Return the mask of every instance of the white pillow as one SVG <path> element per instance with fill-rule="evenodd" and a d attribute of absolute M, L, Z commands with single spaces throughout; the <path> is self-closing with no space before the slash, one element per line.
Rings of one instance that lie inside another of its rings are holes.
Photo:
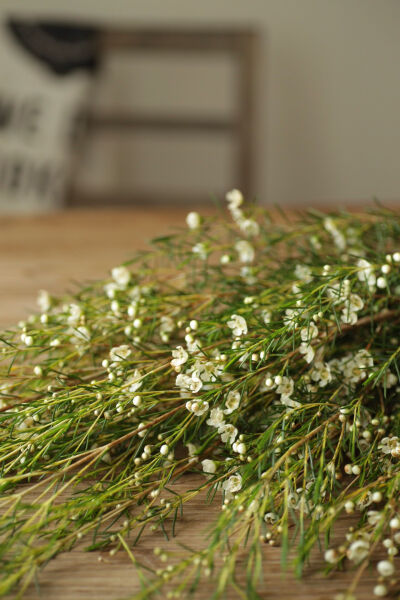
<path fill-rule="evenodd" d="M 88 99 L 95 61 L 95 35 L 83 36 L 77 45 L 73 35 L 68 36 L 62 28 L 32 23 L 12 22 L 0 28 L 0 213 L 42 212 L 60 207 L 64 201 L 76 149 L 73 144 L 73 136 L 77 121 Z M 59 37 L 60 30 L 63 37 Z"/>

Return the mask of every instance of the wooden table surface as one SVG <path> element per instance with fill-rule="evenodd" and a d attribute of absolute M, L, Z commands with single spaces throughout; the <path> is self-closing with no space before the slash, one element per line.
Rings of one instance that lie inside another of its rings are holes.
<path fill-rule="evenodd" d="M 8 326 L 25 317 L 35 306 L 37 291 L 43 288 L 53 293 L 66 292 L 73 282 L 103 277 L 109 269 L 130 257 L 136 248 L 144 248 L 149 238 L 169 232 L 172 225 L 184 225 L 185 209 L 141 209 L 117 210 L 70 210 L 64 213 L 33 217 L 0 217 L 0 269 L 2 280 L 0 291 L 0 327 Z M 33 589 L 28 590 L 26 597 L 31 600 L 115 600 L 127 597 L 139 589 L 136 571 L 123 551 L 112 557 L 78 550 L 63 554 L 46 567 L 39 579 L 40 593 Z M 291 574 L 280 572 L 280 549 L 267 546 L 265 550 L 264 580 L 260 588 L 261 598 L 276 600 L 326 600 L 334 598 L 335 594 L 345 589 L 345 582 L 350 581 L 351 573 L 330 576 L 328 581 L 317 572 L 322 563 L 321 553 L 317 551 L 313 567 L 302 581 L 296 581 Z M 185 511 L 177 529 L 178 540 L 192 546 L 203 547 L 207 526 L 219 510 L 219 503 L 206 507 L 201 498 L 197 498 Z M 152 534 L 146 536 L 136 549 L 136 554 L 142 561 L 159 566 L 153 554 L 153 546 L 166 544 L 165 539 Z M 375 572 L 365 572 L 356 600 L 371 600 Z M 201 600 L 209 600 L 213 590 L 203 586 L 194 598 Z M 176 485 L 177 492 L 195 482 L 187 480 Z M 339 536 L 343 535 L 348 524 L 344 520 L 340 526 Z M 228 600 L 236 598 L 236 594 L 228 593 Z M 168 547 L 177 547 L 172 539 Z"/>

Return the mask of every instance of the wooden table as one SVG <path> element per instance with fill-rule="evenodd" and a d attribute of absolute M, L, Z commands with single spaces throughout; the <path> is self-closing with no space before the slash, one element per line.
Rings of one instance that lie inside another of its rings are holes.
<path fill-rule="evenodd" d="M 0 270 L 2 277 L 0 292 L 0 323 L 2 327 L 11 325 L 28 314 L 35 306 L 37 291 L 43 287 L 53 294 L 68 290 L 73 282 L 103 277 L 108 270 L 131 256 L 135 249 L 145 247 L 148 238 L 169 232 L 172 225 L 184 225 L 184 218 L 187 211 L 183 209 L 157 208 L 90 211 L 73 210 L 60 214 L 36 217 L 0 218 Z M 62 555 L 50 563 L 39 578 L 40 595 L 32 588 L 25 596 L 31 600 L 114 600 L 126 597 L 139 589 L 135 570 L 126 554 L 122 551 L 112 557 L 78 550 Z M 327 580 L 317 572 L 322 563 L 321 553 L 316 552 L 313 568 L 301 582 L 295 580 L 291 574 L 280 571 L 280 549 L 266 546 L 265 555 L 264 581 L 260 588 L 262 598 L 274 600 L 329 600 L 337 593 L 344 590 L 344 580 L 350 581 L 351 574 L 333 575 Z M 198 497 L 186 510 L 177 528 L 178 540 L 193 546 L 205 544 L 204 532 L 219 510 L 219 502 L 207 507 Z M 159 566 L 153 554 L 153 546 L 166 544 L 165 540 L 154 534 L 145 536 L 135 551 L 142 561 Z M 375 572 L 365 572 L 356 600 L 371 599 Z M 203 586 L 194 598 L 207 600 L 211 597 L 212 589 Z M 191 485 L 190 480 L 176 485 L 177 491 Z M 343 534 L 349 523 L 342 521 L 339 534 Z M 238 597 L 229 592 L 228 600 Z M 177 547 L 172 539 L 169 547 Z"/>

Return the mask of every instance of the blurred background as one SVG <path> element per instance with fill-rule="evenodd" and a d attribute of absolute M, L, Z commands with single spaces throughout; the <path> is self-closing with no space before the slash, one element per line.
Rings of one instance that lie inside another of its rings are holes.
<path fill-rule="evenodd" d="M 32 150 L 37 162 L 20 168 L 41 170 L 40 160 L 66 162 L 65 134 L 77 114 L 83 115 L 84 104 L 92 118 L 74 150 L 75 163 L 66 182 L 64 172 L 53 173 L 53 203 L 59 203 L 60 186 L 66 185 L 74 203 L 90 204 L 205 201 L 235 185 L 264 202 L 291 205 L 368 202 L 374 197 L 394 203 L 399 199 L 400 97 L 400 3 L 396 0 L 236 0 L 168 1 L 49 0 L 1 1 L 0 14 L 3 24 L 0 67 L 0 191 L 10 196 L 13 187 L 6 167 L 18 142 L 27 155 Z M 26 112 L 35 111 L 29 140 L 23 121 L 24 102 Z M 20 113 L 8 129 L 5 121 L 8 102 Z M 20 207 L 37 204 L 25 186 Z M 26 26 L 17 36 L 7 22 L 12 18 Z M 64 60 L 66 64 L 58 75 L 48 63 Z M 9 210 L 18 210 L 11 197 L 6 199 Z M 19 175 L 35 185 L 35 175 Z M 43 207 L 51 206 L 52 202 L 43 198 Z M 61 30 L 63 25 L 72 27 L 70 33 Z"/>
<path fill-rule="evenodd" d="M 231 188 L 236 187 L 260 202 L 287 208 L 352 206 L 364 207 L 376 199 L 395 207 L 400 199 L 400 68 L 400 3 L 396 0 L 229 0 L 140 0 L 2 0 L 0 7 L 0 265 L 6 285 L 0 295 L 0 322 L 14 318 L 31 299 L 33 286 L 59 290 L 71 278 L 98 276 L 115 261 L 120 262 L 152 235 L 165 231 L 171 225 L 184 223 L 184 215 L 195 208 L 206 211 Z"/>

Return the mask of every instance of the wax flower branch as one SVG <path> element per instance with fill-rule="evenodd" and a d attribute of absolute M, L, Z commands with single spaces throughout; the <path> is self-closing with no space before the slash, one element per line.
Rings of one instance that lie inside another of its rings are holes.
<path fill-rule="evenodd" d="M 400 216 L 383 209 L 360 215 L 310 211 L 291 223 L 261 207 L 246 206 L 239 190 L 226 194 L 229 217 L 207 218 L 190 211 L 184 229 L 153 241 L 151 249 L 116 267 L 105 280 L 85 284 L 69 297 L 53 298 L 45 290 L 38 293 L 39 312 L 1 335 L 0 432 L 1 496 L 0 595 L 18 589 L 22 595 L 49 560 L 85 541 L 88 551 L 127 552 L 138 571 L 144 588 L 135 598 L 156 597 L 168 585 L 168 598 L 187 597 L 206 578 L 219 599 L 229 586 L 239 597 L 256 598 L 261 581 L 264 545 L 281 546 L 283 565 L 292 566 L 300 577 L 315 546 L 323 554 L 327 573 L 335 569 L 341 599 L 356 598 L 358 584 L 367 566 L 377 574 L 372 594 L 382 598 L 398 591 L 400 532 L 400 371 Z M 153 549 L 161 567 L 153 569 L 140 561 L 140 537 L 145 529 L 174 533 L 183 506 L 204 489 L 221 510 L 203 547 L 174 557 L 167 547 Z M 333 535 L 339 518 L 353 514 L 346 536 L 337 542 Z M 341 583 L 341 566 L 355 570 L 350 588 Z M 186 472 L 198 473 L 198 487 L 184 490 Z M 245 568 L 239 577 L 244 550 Z M 173 487 L 179 476 L 179 494 Z"/>

